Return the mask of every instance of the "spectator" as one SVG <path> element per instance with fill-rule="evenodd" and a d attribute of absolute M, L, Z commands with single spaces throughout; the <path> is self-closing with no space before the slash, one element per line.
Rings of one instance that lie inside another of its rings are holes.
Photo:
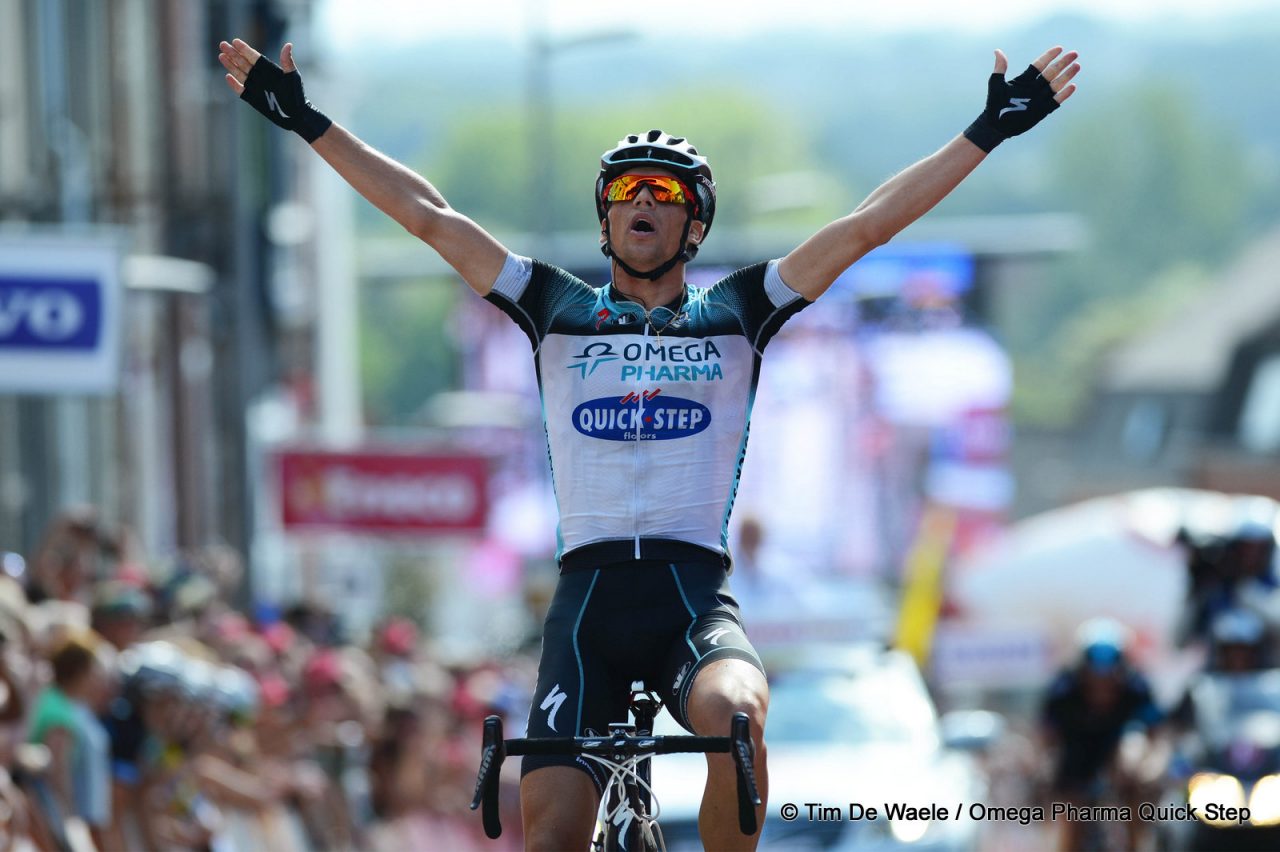
<path fill-rule="evenodd" d="M 119 651 L 125 650 L 140 640 L 151 616 L 152 608 L 150 600 L 146 593 L 135 586 L 119 581 L 108 581 L 98 585 L 94 591 L 91 612 L 91 628 Z"/>
<path fill-rule="evenodd" d="M 76 816 L 87 823 L 99 848 L 105 848 L 104 839 L 111 826 L 110 743 L 107 733 L 98 719 L 98 711 L 105 708 L 109 695 L 108 669 L 103 658 L 104 640 L 90 631 L 67 638 L 57 647 L 50 658 L 54 681 L 41 692 L 34 707 L 30 740 L 48 747 L 51 758 L 49 773 L 50 789 L 62 820 Z"/>
<path fill-rule="evenodd" d="M 50 599 L 88 603 L 89 586 L 96 577 L 103 544 L 107 537 L 101 534 L 96 511 L 89 506 L 66 511 L 56 518 L 47 533 L 34 561 L 34 569 L 30 578 L 29 598 L 34 604 Z"/>

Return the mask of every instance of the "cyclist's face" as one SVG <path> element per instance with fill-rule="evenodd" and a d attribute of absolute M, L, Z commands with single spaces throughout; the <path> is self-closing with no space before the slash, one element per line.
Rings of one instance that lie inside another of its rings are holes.
<path fill-rule="evenodd" d="M 1084 697 L 1089 706 L 1097 710 L 1103 710 L 1111 708 L 1121 696 L 1123 682 L 1118 672 L 1098 672 L 1086 667 L 1083 672 L 1081 683 Z"/>
<path fill-rule="evenodd" d="M 1218 668 L 1222 671 L 1234 673 L 1240 673 L 1253 671 L 1259 668 L 1259 656 L 1254 646 L 1241 643 L 1231 643 L 1220 646 Z"/>
<path fill-rule="evenodd" d="M 665 261 L 677 252 L 690 211 L 685 205 L 676 203 L 661 203 L 656 201 L 650 188 L 644 186 L 632 200 L 611 203 L 607 212 L 611 242 L 614 252 L 634 268 L 651 268 Z M 703 227 L 700 222 L 695 221 L 690 224 L 689 240 L 696 243 L 700 238 Z M 664 170 L 649 167 L 628 170 L 625 174 L 671 174 Z"/>

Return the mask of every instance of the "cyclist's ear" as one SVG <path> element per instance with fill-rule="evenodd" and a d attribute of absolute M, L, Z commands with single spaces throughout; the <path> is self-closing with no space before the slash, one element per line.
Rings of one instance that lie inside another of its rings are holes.
<path fill-rule="evenodd" d="M 688 238 L 688 242 L 699 246 L 704 234 L 705 226 L 703 222 L 696 220 L 691 223 Z"/>

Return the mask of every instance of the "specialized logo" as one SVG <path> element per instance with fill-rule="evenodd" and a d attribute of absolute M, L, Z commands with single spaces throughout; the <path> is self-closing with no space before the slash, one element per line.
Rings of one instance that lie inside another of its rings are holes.
<path fill-rule="evenodd" d="M 715 646 L 719 646 L 719 641 L 723 636 L 732 632 L 731 628 L 725 627 L 720 627 L 710 631 L 703 636 L 704 640 Z"/>
<path fill-rule="evenodd" d="M 999 112 L 998 117 L 1003 117 L 1007 112 L 1023 111 L 1027 111 L 1030 98 L 1010 98 L 1010 105 Z"/>
<path fill-rule="evenodd" d="M 558 711 L 566 699 L 568 695 L 561 690 L 557 682 L 540 705 L 540 709 L 550 711 L 547 716 L 547 723 L 549 728 L 554 732 L 558 732 L 555 723 L 555 718 Z"/>
<path fill-rule="evenodd" d="M 279 113 L 284 118 L 289 119 L 290 117 L 281 107 L 274 93 L 267 90 L 266 95 L 267 104 L 271 110 Z"/>
<path fill-rule="evenodd" d="M 695 401 L 674 397 L 658 397 L 660 390 L 649 392 L 642 396 L 632 393 L 623 398 L 611 397 L 596 399 L 580 404 L 572 413 L 573 426 L 583 435 L 609 441 L 666 440 L 689 437 L 707 429 L 711 421 L 711 412 L 707 407 Z"/>
<path fill-rule="evenodd" d="M 626 838 L 631 824 L 635 817 L 635 812 L 629 807 L 620 807 L 615 810 L 610 820 L 615 827 L 616 831 L 615 836 L 621 838 Z"/>

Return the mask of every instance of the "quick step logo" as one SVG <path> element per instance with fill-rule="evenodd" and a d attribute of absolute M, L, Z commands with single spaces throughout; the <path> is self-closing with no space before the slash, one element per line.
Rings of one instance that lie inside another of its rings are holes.
<path fill-rule="evenodd" d="M 711 418 L 709 408 L 695 401 L 673 397 L 659 396 L 658 392 L 649 392 L 643 400 L 634 393 L 622 398 L 611 397 L 592 400 L 581 404 L 573 412 L 573 425 L 580 433 L 590 437 L 611 441 L 666 440 L 687 437 L 700 433 L 709 427 Z"/>

